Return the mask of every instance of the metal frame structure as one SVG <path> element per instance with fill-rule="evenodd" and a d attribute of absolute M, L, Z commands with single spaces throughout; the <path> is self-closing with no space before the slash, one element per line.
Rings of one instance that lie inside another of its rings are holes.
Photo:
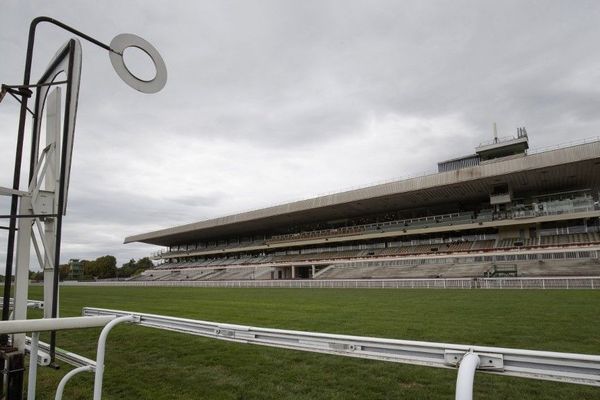
<path fill-rule="evenodd" d="M 11 317 L 10 312 L 11 280 L 16 239 L 16 254 L 14 309 L 12 319 L 25 321 L 27 314 L 28 279 L 31 247 L 35 250 L 38 262 L 44 272 L 44 318 L 58 318 L 58 287 L 61 244 L 62 218 L 66 212 L 81 72 L 81 45 L 78 39 L 71 39 L 59 49 L 36 84 L 30 84 L 36 28 L 41 22 L 50 23 L 108 51 L 112 65 L 117 73 L 128 85 L 141 92 L 148 93 L 158 92 L 165 86 L 167 77 L 165 64 L 157 50 L 148 42 L 132 34 L 124 34 L 116 36 L 109 46 L 57 20 L 47 17 L 39 17 L 30 22 L 23 85 L 1 85 L 0 102 L 7 93 L 21 103 L 12 188 L 0 188 L 0 195 L 11 196 L 10 214 L 0 216 L 9 219 L 6 262 L 2 314 L 3 326 Z M 128 47 L 136 47 L 145 52 L 156 67 L 156 76 L 149 80 L 140 80 L 126 67 L 122 54 Z M 25 128 L 28 112 L 32 117 L 31 146 L 28 185 L 27 191 L 20 190 L 20 186 Z M 22 395 L 22 368 L 8 368 L 9 359 L 2 356 L 2 370 L 10 370 L 7 388 L 7 399 L 20 399 Z M 0 334 L 0 354 L 10 353 L 14 360 L 23 356 L 25 349 L 25 333 L 15 333 L 10 347 L 7 334 Z M 47 121 L 46 128 L 46 146 L 40 149 L 41 124 L 45 108 Z M 56 331 L 51 329 L 50 352 L 51 363 L 55 356 Z M 61 116 L 61 109 L 63 84 L 65 93 L 65 109 Z M 28 99 L 34 95 L 35 106 L 32 111 L 28 106 Z M 31 347 L 37 348 L 37 339 L 33 337 Z M 4 391 L 2 385 L 4 380 L 0 380 L 0 392 Z M 57 80 L 62 75 L 66 76 L 66 80 Z"/>

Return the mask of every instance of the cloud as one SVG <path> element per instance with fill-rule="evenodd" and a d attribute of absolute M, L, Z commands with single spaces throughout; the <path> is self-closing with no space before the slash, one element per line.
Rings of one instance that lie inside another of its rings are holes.
<path fill-rule="evenodd" d="M 600 123 L 596 110 L 600 97 L 600 55 L 595 52 L 600 5 L 595 2 L 566 2 L 423 1 L 345 1 L 174 2 L 167 7 L 160 1 L 126 2 L 110 0 L 97 4 L 64 0 L 55 2 L 6 0 L 1 4 L 5 22 L 0 37 L 0 50 L 4 56 L 0 68 L 1 83 L 21 82 L 28 22 L 36 15 L 51 15 L 107 43 L 119 32 L 134 32 L 152 42 L 164 56 L 170 74 L 166 89 L 155 95 L 143 95 L 128 88 L 113 72 L 105 52 L 83 42 L 83 69 L 68 214 L 64 222 L 63 260 L 113 254 L 122 262 L 148 254 L 154 247 L 121 244 L 124 236 L 408 175 L 435 168 L 438 161 L 459 156 L 491 137 L 491 124 L 497 121 L 501 135 L 511 135 L 518 126 L 526 126 L 534 148 L 598 135 Z M 8 97 L 0 106 L 0 186 L 11 186 L 18 106 Z M 38 77 L 57 47 L 71 36 L 53 27 L 42 24 L 36 41 L 33 76 Z M 0 245 L 0 270 L 3 265 L 4 249 Z"/>

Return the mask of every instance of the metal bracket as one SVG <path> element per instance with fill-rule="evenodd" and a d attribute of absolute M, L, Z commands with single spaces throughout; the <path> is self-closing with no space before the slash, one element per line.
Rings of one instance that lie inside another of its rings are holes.
<path fill-rule="evenodd" d="M 504 360 L 502 354 L 488 353 L 484 353 L 474 352 L 480 359 L 479 365 L 477 369 L 481 370 L 494 371 L 504 371 Z M 446 364 L 456 367 L 458 367 L 463 357 L 467 353 L 463 352 L 454 350 L 444 350 L 444 360 Z"/>
<path fill-rule="evenodd" d="M 233 338 L 236 336 L 236 332 L 234 330 L 217 328 L 216 330 L 215 328 L 215 335 L 220 336 L 227 338 Z"/>
<path fill-rule="evenodd" d="M 45 215 L 50 215 L 54 214 L 54 192 L 44 191 L 39 191 L 39 196 L 36 203 L 36 214 Z"/>
<path fill-rule="evenodd" d="M 50 356 L 47 352 L 38 349 L 37 360 L 39 366 L 49 366 L 50 364 Z M 30 339 L 26 341 L 25 349 L 27 353 L 30 353 L 31 347 L 31 338 L 27 338 Z"/>

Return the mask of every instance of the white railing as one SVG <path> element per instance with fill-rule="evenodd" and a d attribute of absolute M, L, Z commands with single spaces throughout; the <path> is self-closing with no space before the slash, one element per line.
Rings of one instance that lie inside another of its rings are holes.
<path fill-rule="evenodd" d="M 117 310 L 85 307 L 81 317 L 33 320 L 4 321 L 0 323 L 0 333 L 7 334 L 29 332 L 35 332 L 30 341 L 30 358 L 37 359 L 39 347 L 44 348 L 45 344 L 38 341 L 40 331 L 94 327 L 104 326 L 98 341 L 97 361 L 71 354 L 65 360 L 77 367 L 65 375 L 58 386 L 55 399 L 61 400 L 65 386 L 71 377 L 81 372 L 94 372 L 94 400 L 101 400 L 106 339 L 109 332 L 118 323 L 127 322 L 149 327 L 233 342 L 327 354 L 449 369 L 458 369 L 455 394 L 455 400 L 472 400 L 474 376 L 477 371 L 501 375 L 595 386 L 600 386 L 600 355 L 595 355 L 553 352 L 470 345 L 415 341 L 267 328 L 231 324 Z M 37 362 L 30 362 L 28 400 L 35 399 Z"/>
<path fill-rule="evenodd" d="M 30 359 L 38 361 L 29 363 L 28 385 L 27 392 L 27 400 L 35 400 L 38 364 L 48 365 L 50 359 L 44 351 L 47 345 L 39 341 L 40 332 L 91 328 L 98 327 L 103 327 L 98 341 L 96 362 L 82 357 L 62 350 L 57 358 L 74 364 L 79 367 L 66 374 L 59 383 L 56 394 L 55 399 L 61 400 L 64 388 L 69 379 L 79 372 L 89 371 L 95 373 L 93 400 L 101 400 L 102 386 L 104 367 L 104 360 L 107 335 L 113 327 L 120 323 L 126 322 L 135 323 L 140 319 L 130 314 L 118 315 L 103 314 L 103 315 L 61 318 L 51 318 L 24 320 L 10 320 L 0 322 L 0 334 L 24 334 L 32 331 L 32 336 L 26 342 L 25 346 L 30 354 Z M 5 366 L 8 371 L 11 366 Z M 86 365 L 79 366 L 82 362 Z"/>
<path fill-rule="evenodd" d="M 536 148 L 529 149 L 527 153 L 529 155 L 542 153 L 557 150 L 576 146 L 591 143 L 600 141 L 600 135 L 595 137 L 590 137 L 562 143 L 554 145 L 550 145 Z"/>
<path fill-rule="evenodd" d="M 600 289 L 600 276 L 593 277 L 577 277 L 495 278 L 404 279 L 349 279 L 327 280 L 241 280 L 219 281 L 121 281 L 81 282 L 69 281 L 60 284 L 64 286 L 118 286 L 157 287 L 240 288 L 351 288 L 396 289 Z"/>
<path fill-rule="evenodd" d="M 489 289 L 600 289 L 600 277 L 555 277 L 533 278 L 513 278 L 507 277 L 505 278 L 491 278 L 481 279 L 477 281 L 480 288 Z"/>
<path fill-rule="evenodd" d="M 82 310 L 84 316 L 128 316 L 135 315 L 139 325 L 149 327 L 233 342 L 327 354 L 441 368 L 458 369 L 455 399 L 460 400 L 472 399 L 474 374 L 478 371 L 501 375 L 572 383 L 595 386 L 600 386 L 600 355 L 591 355 L 529 350 L 404 340 L 266 328 L 197 320 L 143 313 L 86 307 Z"/>

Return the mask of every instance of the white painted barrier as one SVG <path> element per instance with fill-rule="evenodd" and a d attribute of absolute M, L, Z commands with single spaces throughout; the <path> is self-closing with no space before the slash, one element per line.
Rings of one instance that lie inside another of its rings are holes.
<path fill-rule="evenodd" d="M 135 317 L 138 325 L 233 342 L 360 358 L 442 368 L 458 368 L 456 392 L 456 400 L 472 400 L 474 375 L 476 371 L 502 375 L 596 386 L 600 386 L 600 355 L 566 353 L 442 343 L 403 340 L 266 328 L 190 319 L 137 312 L 85 307 L 82 314 L 86 316 L 100 316 Z"/>
<path fill-rule="evenodd" d="M 143 326 L 234 342 L 336 355 L 442 368 L 458 368 L 455 400 L 472 400 L 474 376 L 477 371 L 495 374 L 596 386 L 600 386 L 600 355 L 566 353 L 469 345 L 404 340 L 265 328 L 126 311 L 85 307 L 83 311 L 83 317 L 78 317 L 44 320 L 4 321 L 0 325 L 6 333 L 34 330 L 46 330 L 51 322 L 54 329 L 72 329 L 75 322 L 82 327 L 100 326 L 108 320 L 99 338 L 96 362 L 80 357 L 67 356 L 67 362 L 71 362 L 78 367 L 63 378 L 58 386 L 55 399 L 60 400 L 67 381 L 78 372 L 95 371 L 94 390 L 94 400 L 100 400 L 104 362 L 104 349 L 106 337 L 113 326 L 122 322 L 131 322 Z M 33 340 L 31 346 L 31 357 L 36 358 L 38 340 Z M 40 347 L 44 348 L 45 344 L 40 342 Z"/>
<path fill-rule="evenodd" d="M 552 277 L 524 278 L 467 278 L 445 279 L 374 279 L 352 280 L 347 279 L 331 280 L 248 280 L 226 281 L 107 281 L 82 282 L 70 281 L 61 283 L 62 286 L 99 286 L 114 287 L 118 286 L 135 287 L 187 287 L 210 288 L 351 288 L 396 289 L 600 289 L 600 277 Z"/>

